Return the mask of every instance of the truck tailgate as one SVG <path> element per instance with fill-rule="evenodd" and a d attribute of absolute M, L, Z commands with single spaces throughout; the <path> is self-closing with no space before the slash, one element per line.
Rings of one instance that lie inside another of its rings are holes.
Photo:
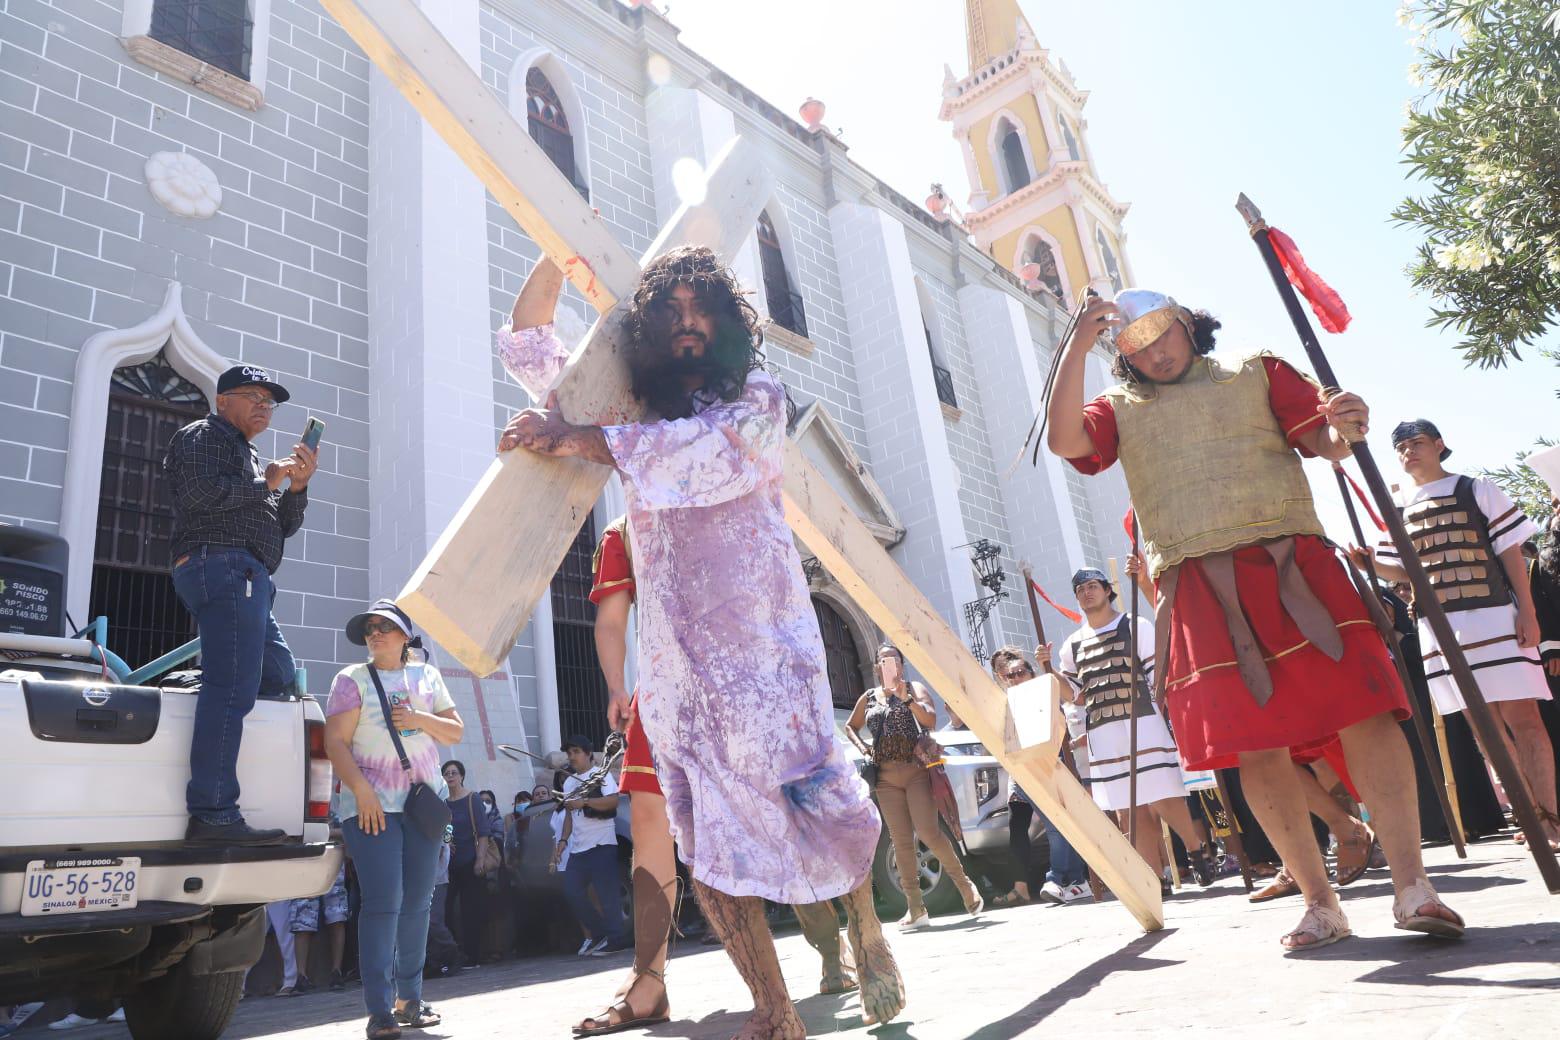
<path fill-rule="evenodd" d="M 6 734 L 7 751 L 0 759 L 0 789 L 10 793 L 0 801 L 0 848 L 124 845 L 183 841 L 187 819 L 185 801 L 196 694 L 193 690 L 121 686 L 101 682 L 24 680 L 16 671 L 0 677 L 0 733 Z M 305 710 L 320 711 L 313 701 L 261 699 L 245 721 L 238 768 L 241 809 L 251 826 L 283 828 L 290 835 L 303 836 L 306 774 Z"/>

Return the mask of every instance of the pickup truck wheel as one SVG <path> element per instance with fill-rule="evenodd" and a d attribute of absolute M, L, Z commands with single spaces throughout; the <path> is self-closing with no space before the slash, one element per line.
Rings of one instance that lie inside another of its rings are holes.
<path fill-rule="evenodd" d="M 126 1022 L 132 1036 L 138 1040 L 179 1036 L 183 1040 L 217 1040 L 226 1028 L 242 996 L 244 972 L 226 972 L 196 976 L 180 965 L 161 977 L 142 984 L 125 999 Z"/>
<path fill-rule="evenodd" d="M 906 913 L 908 904 L 898 871 L 895 852 L 885 824 L 881 833 L 872 868 L 873 879 L 880 915 L 895 921 Z M 950 876 L 937 858 L 925 844 L 917 840 L 918 874 L 924 903 L 931 913 L 936 914 L 960 910 L 963 904 Z"/>

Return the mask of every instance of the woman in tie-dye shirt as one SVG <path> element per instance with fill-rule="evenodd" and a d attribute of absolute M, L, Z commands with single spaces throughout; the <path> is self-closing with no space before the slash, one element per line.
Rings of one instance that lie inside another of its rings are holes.
<path fill-rule="evenodd" d="M 360 882 L 359 953 L 370 1038 L 399 1036 L 400 1025 L 424 1028 L 439 1024 L 441 1018 L 421 998 L 421 982 L 439 844 L 402 820 L 405 799 L 414 780 L 425 783 L 442 798 L 448 793 L 439 769 L 440 747 L 460 741 L 464 726 L 438 671 L 409 652 L 421 647 L 407 615 L 390 600 L 380 600 L 346 624 L 348 640 L 368 647 L 370 661 L 343 669 L 334 679 L 326 709 L 326 748 L 341 784 L 337 813 L 343 821 L 342 833 Z M 412 771 L 403 769 L 372 678 L 376 670 Z"/>

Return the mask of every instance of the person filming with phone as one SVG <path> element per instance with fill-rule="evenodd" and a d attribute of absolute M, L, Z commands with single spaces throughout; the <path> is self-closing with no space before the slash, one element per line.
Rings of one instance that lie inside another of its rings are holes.
<path fill-rule="evenodd" d="M 292 686 L 297 666 L 271 611 L 276 589 L 271 577 L 281 565 L 285 540 L 300 530 L 307 504 L 307 486 L 317 467 L 316 449 L 322 425 L 316 419 L 289 456 L 263 464 L 253 440 L 269 428 L 274 411 L 290 394 L 262 368 L 244 364 L 230 368 L 217 381 L 216 411 L 180 429 L 170 441 L 162 466 L 169 480 L 175 518 L 171 550 L 174 590 L 195 619 L 201 642 L 202 676 L 194 718 L 186 841 L 205 844 L 252 845 L 282 842 L 284 831 L 249 827 L 240 811 L 237 766 L 244 721 L 260 693 L 279 694 Z"/>

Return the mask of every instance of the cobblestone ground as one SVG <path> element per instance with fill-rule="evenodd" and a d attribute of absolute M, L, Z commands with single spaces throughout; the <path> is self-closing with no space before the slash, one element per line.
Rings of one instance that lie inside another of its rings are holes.
<path fill-rule="evenodd" d="M 978 919 L 943 917 L 932 930 L 891 938 L 909 984 L 910 1004 L 900 1021 L 868 1032 L 854 997 L 817 995 L 818 960 L 793 927 L 778 938 L 783 969 L 812 1035 L 999 1040 L 1023 1036 L 1100 1037 L 1202 1029 L 1234 1036 L 1306 1034 L 1318 1040 L 1352 1037 L 1552 1036 L 1560 1014 L 1560 896 L 1547 896 L 1530 859 L 1506 837 L 1471 847 L 1464 862 L 1449 848 L 1428 850 L 1429 871 L 1442 894 L 1472 925 L 1466 940 L 1448 943 L 1394 931 L 1390 887 L 1385 869 L 1373 871 L 1344 891 L 1344 905 L 1356 936 L 1302 960 L 1281 957 L 1276 940 L 1297 921 L 1302 908 L 1296 897 L 1257 907 L 1248 904 L 1238 879 L 1224 879 L 1208 891 L 1189 889 L 1168 901 L 1166 929 L 1145 935 L 1116 902 L 992 910 Z M 570 957 L 505 962 L 429 983 L 424 995 L 445 1015 L 445 1024 L 425 1037 L 567 1038 L 570 1023 L 599 1008 L 627 967 L 628 954 L 587 960 Z M 674 1021 L 630 1036 L 724 1039 L 736 1031 L 749 1004 L 742 985 L 720 949 L 685 943 L 669 967 Z M 227 1036 L 317 1039 L 362 1037 L 360 991 L 291 998 L 250 998 L 242 1004 Z M 86 1040 L 128 1036 L 123 1027 L 95 1026 L 67 1034 Z M 57 1036 L 31 1024 L 22 1035 Z"/>

